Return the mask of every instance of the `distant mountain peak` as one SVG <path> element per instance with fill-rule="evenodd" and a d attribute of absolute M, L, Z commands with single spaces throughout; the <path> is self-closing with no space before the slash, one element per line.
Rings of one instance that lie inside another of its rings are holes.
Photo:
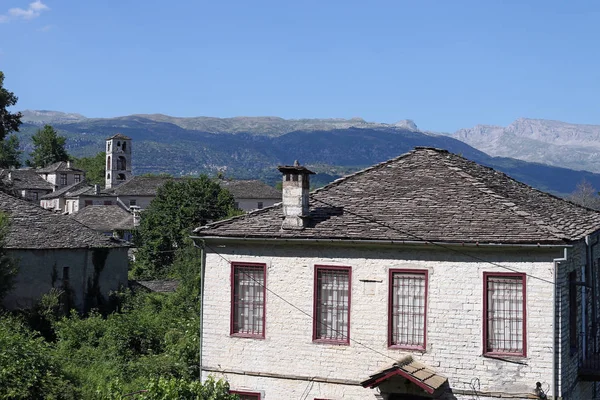
<path fill-rule="evenodd" d="M 82 121 L 88 118 L 78 113 L 67 113 L 58 111 L 46 110 L 30 110 L 28 109 L 21 112 L 22 114 L 22 121 L 27 123 L 38 124 L 61 123 Z"/>
<path fill-rule="evenodd" d="M 395 123 L 394 126 L 412 131 L 419 131 L 418 127 L 417 126 L 413 120 L 409 119 L 405 119 Z"/>

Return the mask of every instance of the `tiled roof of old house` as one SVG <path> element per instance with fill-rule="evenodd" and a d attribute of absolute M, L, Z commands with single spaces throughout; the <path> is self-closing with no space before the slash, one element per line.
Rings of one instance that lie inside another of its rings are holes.
<path fill-rule="evenodd" d="M 412 356 L 407 356 L 403 359 L 389 367 L 376 373 L 369 378 L 361 383 L 362 387 L 373 388 L 377 387 L 388 380 L 397 377 L 403 378 L 416 385 L 430 394 L 441 388 L 447 381 L 446 377 L 439 375 L 430 367 L 418 361 L 414 360 Z"/>
<path fill-rule="evenodd" d="M 134 280 L 129 281 L 129 286 L 134 289 L 140 289 L 146 292 L 167 293 L 175 292 L 179 285 L 179 281 L 169 280 L 154 280 L 150 281 Z"/>
<path fill-rule="evenodd" d="M 366 240 L 472 243 L 561 244 L 582 238 L 586 235 L 600 229 L 600 212 L 579 206 L 521 183 L 502 173 L 443 150 L 427 148 L 417 148 L 408 153 L 340 179 L 310 194 L 310 209 L 307 226 L 302 230 L 282 229 L 283 213 L 281 204 L 252 212 L 248 214 L 198 228 L 194 231 L 199 236 L 222 237 Z"/>
<path fill-rule="evenodd" d="M 54 189 L 54 185 L 44 180 L 34 169 L 19 169 L 15 170 L 2 170 L 0 173 L 0 178 L 16 190 L 23 190 L 27 189 L 32 190 L 48 190 L 52 191 Z"/>
<path fill-rule="evenodd" d="M 168 181 L 179 179 L 169 176 L 135 176 L 129 180 L 123 183 L 114 188 L 105 190 L 105 193 L 112 194 L 119 196 L 156 196 L 157 190 Z"/>
<path fill-rule="evenodd" d="M 36 172 L 41 173 L 49 173 L 65 171 L 82 172 L 86 172 L 82 170 L 69 166 L 68 162 L 61 161 L 52 164 L 43 168 L 40 168 L 36 169 Z"/>
<path fill-rule="evenodd" d="M 280 191 L 271 186 L 270 186 L 259 180 L 218 180 L 219 185 L 223 188 L 227 189 L 233 195 L 235 199 L 270 199 L 281 200 L 282 194 Z"/>
<path fill-rule="evenodd" d="M 59 189 L 51 193 L 49 193 L 41 197 L 41 199 L 52 199 L 57 198 L 71 194 L 73 192 L 78 191 L 85 188 L 89 188 L 91 186 L 87 182 L 83 181 L 82 182 L 74 183 Z"/>
<path fill-rule="evenodd" d="M 71 215 L 72 218 L 86 226 L 97 231 L 107 232 L 117 230 L 133 230 L 133 215 L 117 205 L 91 205 L 83 208 Z"/>
<path fill-rule="evenodd" d="M 53 213 L 27 201 L 0 192 L 0 210 L 10 215 L 10 225 L 5 243 L 5 248 L 26 249 L 47 249 L 115 247 L 123 245 L 89 228 L 69 217 Z"/>

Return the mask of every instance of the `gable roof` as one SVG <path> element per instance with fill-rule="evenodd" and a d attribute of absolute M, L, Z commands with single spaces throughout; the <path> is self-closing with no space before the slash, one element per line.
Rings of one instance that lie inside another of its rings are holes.
<path fill-rule="evenodd" d="M 178 178 L 167 176 L 134 176 L 129 180 L 119 185 L 114 188 L 105 190 L 105 193 L 120 196 L 156 196 L 157 190 L 169 180 L 177 180 Z"/>
<path fill-rule="evenodd" d="M 410 355 L 389 367 L 370 376 L 370 378 L 360 383 L 364 388 L 372 388 L 377 387 L 388 380 L 396 376 L 399 376 L 414 384 L 428 393 L 432 394 L 443 386 L 447 382 L 447 378 L 438 374 L 430 367 L 420 362 L 415 360 Z"/>
<path fill-rule="evenodd" d="M 10 215 L 10 225 L 5 243 L 5 248 L 20 249 L 49 249 L 80 248 L 117 247 L 123 246 L 114 240 L 92 230 L 69 217 L 53 213 L 27 201 L 0 192 L 0 210 Z"/>
<path fill-rule="evenodd" d="M 71 215 L 73 219 L 88 227 L 97 231 L 106 232 L 116 230 L 132 230 L 134 225 L 133 215 L 117 205 L 91 205 L 83 208 Z"/>
<path fill-rule="evenodd" d="M 1 178 L 10 185 L 13 189 L 20 190 L 24 190 L 28 189 L 33 190 L 47 190 L 51 191 L 54 190 L 55 186 L 42 178 L 34 169 L 17 169 L 15 170 L 3 170 L 0 174 Z"/>
<path fill-rule="evenodd" d="M 300 230 L 282 230 L 283 213 L 281 204 L 195 229 L 197 236 L 240 238 L 370 240 L 427 242 L 522 244 L 562 244 L 582 238 L 600 228 L 600 212 L 579 206 L 521 183 L 502 173 L 443 150 L 427 148 L 418 148 L 408 153 L 340 179 L 310 194 L 310 209 L 307 227 Z"/>
<path fill-rule="evenodd" d="M 259 180 L 217 180 L 217 183 L 223 188 L 228 190 L 236 200 L 241 199 L 271 199 L 281 201 L 282 195 L 281 191 L 274 188 Z"/>
<path fill-rule="evenodd" d="M 37 173 L 42 173 L 65 172 L 70 171 L 75 172 L 86 172 L 82 170 L 75 168 L 71 166 L 66 162 L 62 161 L 51 164 L 45 167 L 36 169 Z"/>
<path fill-rule="evenodd" d="M 47 194 L 41 197 L 41 199 L 52 199 L 57 198 L 71 194 L 72 192 L 80 190 L 84 188 L 88 189 L 91 186 L 87 182 L 83 181 L 74 183 Z"/>

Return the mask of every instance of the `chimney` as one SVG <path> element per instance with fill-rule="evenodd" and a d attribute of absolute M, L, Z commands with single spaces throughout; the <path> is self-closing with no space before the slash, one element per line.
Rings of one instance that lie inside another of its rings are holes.
<path fill-rule="evenodd" d="M 66 163 L 67 168 L 71 168 L 71 162 L 69 159 Z"/>
<path fill-rule="evenodd" d="M 304 167 L 299 165 L 297 159 L 293 166 L 279 166 L 278 169 L 283 175 L 282 192 L 282 198 L 284 218 L 282 225 L 282 229 L 303 229 L 306 225 L 309 212 L 309 195 L 310 181 L 309 177 L 313 172 Z"/>
<path fill-rule="evenodd" d="M 100 195 L 100 185 L 96 184 L 94 186 L 94 194 L 96 195 Z"/>

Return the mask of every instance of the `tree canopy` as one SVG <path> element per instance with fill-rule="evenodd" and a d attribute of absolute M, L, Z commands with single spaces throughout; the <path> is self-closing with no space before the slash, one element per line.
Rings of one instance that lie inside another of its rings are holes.
<path fill-rule="evenodd" d="M 4 75 L 2 71 L 0 71 L 0 140 L 4 140 L 6 136 L 12 132 L 18 132 L 22 116 L 20 112 L 12 113 L 6 108 L 16 105 L 18 98 L 11 92 L 4 88 Z"/>
<path fill-rule="evenodd" d="M 27 162 L 29 166 L 38 168 L 39 167 L 44 167 L 56 162 L 63 161 L 69 161 L 70 157 L 65 149 L 66 139 L 65 137 L 59 135 L 53 127 L 49 125 L 45 125 L 43 128 L 38 130 L 32 137 L 34 148 L 33 152 L 30 154 L 30 158 Z"/>
<path fill-rule="evenodd" d="M 198 178 L 185 178 L 168 181 L 158 190 L 157 195 L 147 208 L 141 214 L 140 225 L 136 233 L 135 241 L 139 247 L 132 275 L 147 278 L 156 278 L 163 277 L 168 273 L 167 268 L 173 263 L 175 250 L 184 247 L 193 228 L 203 225 L 210 221 L 219 220 L 236 213 L 234 198 L 228 191 L 206 176 L 202 176 Z"/>
<path fill-rule="evenodd" d="M 106 152 L 100 152 L 94 156 L 88 157 L 76 158 L 74 161 L 74 166 L 85 171 L 86 181 L 91 184 L 97 184 L 103 187 L 105 184 L 105 168 Z"/>
<path fill-rule="evenodd" d="M 577 184 L 575 191 L 568 196 L 567 199 L 575 203 L 585 207 L 593 209 L 600 210 L 600 197 L 598 191 L 594 188 L 590 182 L 584 179 Z"/>

